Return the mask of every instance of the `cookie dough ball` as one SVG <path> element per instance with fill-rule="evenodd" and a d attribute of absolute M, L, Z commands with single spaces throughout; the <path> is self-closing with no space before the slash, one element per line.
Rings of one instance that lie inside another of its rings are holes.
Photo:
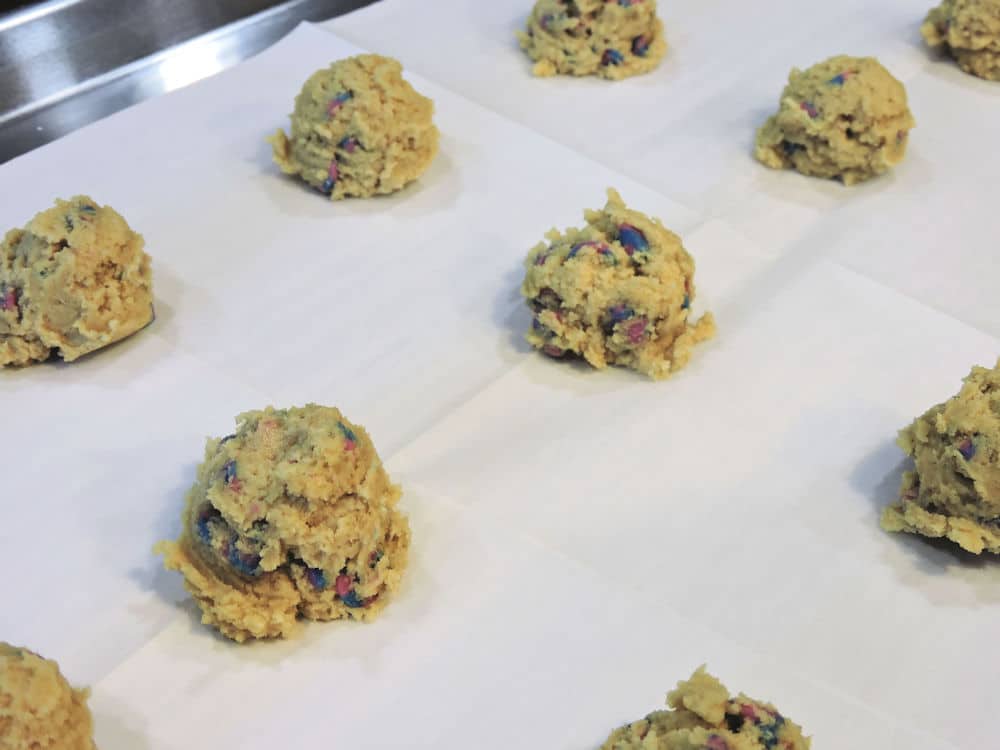
<path fill-rule="evenodd" d="M 272 144 L 274 159 L 284 173 L 295 175 L 333 200 L 393 193 L 418 178 L 428 167 L 437 153 L 439 133 L 432 121 L 433 102 L 415 91 L 402 77 L 402 67 L 397 60 L 372 54 L 364 54 L 339 61 L 313 74 L 306 82 L 296 99 L 291 119 L 291 136 L 279 130 L 268 140 Z"/>
<path fill-rule="evenodd" d="M 944 0 L 940 6 L 930 11 L 921 29 L 922 36 L 931 47 L 945 49 L 955 58 L 961 68 L 971 74 L 991 81 L 1000 81 L 1000 0 Z"/>
<path fill-rule="evenodd" d="M 715 678 L 701 668 L 687 681 L 682 683 L 666 697 L 670 710 L 656 711 L 641 720 L 617 729 L 602 746 L 602 750 L 782 750 L 809 750 L 812 740 L 803 736 L 801 728 L 778 712 L 772 705 L 760 702 L 742 695 L 731 697 L 728 690 Z"/>
<path fill-rule="evenodd" d="M 992 369 L 974 367 L 957 396 L 932 408 L 899 433 L 898 444 L 914 461 L 914 470 L 904 474 L 899 499 L 884 511 L 881 520 L 882 527 L 889 531 L 903 531 L 936 538 L 945 537 L 976 555 L 984 551 L 1000 554 L 1000 362 Z"/>
<path fill-rule="evenodd" d="M 309 404 L 303 408 L 257 410 L 239 416 L 237 432 L 220 440 L 210 439 L 183 514 L 181 538 L 157 545 L 167 568 L 180 571 L 203 613 L 202 620 L 233 640 L 287 636 L 294 631 L 299 615 L 313 620 L 374 619 L 400 585 L 407 560 L 410 534 L 407 519 L 396 509 L 401 489 L 392 484 L 366 431 L 350 422 L 336 409 Z"/>
<path fill-rule="evenodd" d="M 153 318 L 152 279 L 150 257 L 143 251 L 144 241 L 111 206 L 100 206 L 87 196 L 77 196 L 68 201 L 57 200 L 55 206 L 36 215 L 25 228 L 9 231 L 0 244 L 0 366 L 18 366 L 48 359 L 54 352 L 68 362 L 120 340 L 145 327 Z"/>
<path fill-rule="evenodd" d="M 61 674 L 57 664 L 30 651 L 0 642 L 0 750 L 95 750 L 92 734 L 92 718 L 86 703 L 89 691 L 73 689 Z"/>
<path fill-rule="evenodd" d="M 659 65 L 667 50 L 662 21 L 656 16 L 656 0 L 537 0 L 525 30 L 517 33 L 521 48 L 535 61 L 533 73 L 538 76 L 551 76 L 557 74 L 582 76 L 593 75 L 615 80 L 649 72 Z"/>
<path fill-rule="evenodd" d="M 905 88 L 876 59 L 836 56 L 803 71 L 794 69 L 783 92 L 778 113 L 769 118 L 757 133 L 755 155 L 764 165 L 776 169 L 795 169 L 804 174 L 824 178 L 837 178 L 850 185 L 875 177 L 901 161 L 905 155 L 908 133 L 916 124 L 908 106 Z"/>
<path fill-rule="evenodd" d="M 695 296 L 693 259 L 685 250 L 679 237 L 665 228 L 659 221 L 627 208 L 617 192 L 609 188 L 607 205 L 601 211 L 585 211 L 586 226 L 581 229 L 570 228 L 563 233 L 553 229 L 546 235 L 548 239 L 531 250 L 525 262 L 526 274 L 521 290 L 534 316 L 527 338 L 532 345 L 555 359 L 576 354 L 600 370 L 611 364 L 629 367 L 653 378 L 664 378 L 687 363 L 694 345 L 713 336 L 716 328 L 710 313 L 693 323 L 689 321 L 691 305 Z"/>

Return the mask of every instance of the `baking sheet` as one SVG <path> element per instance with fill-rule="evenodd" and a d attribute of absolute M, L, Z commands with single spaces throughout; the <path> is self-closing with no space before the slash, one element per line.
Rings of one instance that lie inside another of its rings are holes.
<path fill-rule="evenodd" d="M 902 458 L 891 443 L 895 430 L 932 403 L 953 393 L 972 362 L 991 363 L 997 339 L 862 275 L 813 248 L 819 218 L 786 242 L 761 241 L 756 228 L 671 198 L 413 73 L 407 77 L 436 103 L 443 153 L 420 183 L 392 198 L 332 205 L 276 173 L 262 138 L 285 120 L 295 92 L 310 71 L 357 49 L 327 32 L 305 25 L 260 57 L 198 85 L 132 108 L 0 169 L 0 220 L 17 226 L 57 196 L 85 191 L 114 206 L 145 236 L 154 261 L 158 321 L 138 337 L 73 366 L 47 365 L 2 375 L 4 480 L 12 502 L 0 546 L 6 569 L 0 636 L 56 657 L 73 680 L 93 684 L 97 739 L 102 748 L 189 748 L 223 741 L 247 748 L 324 741 L 363 747 L 596 747 L 613 727 L 657 707 L 671 685 L 705 661 L 733 688 L 776 702 L 817 737 L 817 747 L 972 748 L 989 742 L 990 681 L 1000 664 L 986 637 L 997 629 L 997 566 L 876 529 L 877 509 L 891 498 Z M 225 434 L 239 410 L 312 401 L 336 404 L 373 434 L 415 525 L 414 560 L 402 595 L 375 625 L 309 625 L 300 640 L 237 647 L 201 627 L 175 575 L 160 572 L 151 544 L 176 533 L 179 510 L 207 434 Z M 680 233 L 698 262 L 699 305 L 716 311 L 721 331 L 674 380 L 656 385 L 627 372 L 593 373 L 532 355 L 521 338 L 528 319 L 517 296 L 522 257 L 549 227 L 580 223 L 582 207 L 600 207 L 608 184 Z"/>

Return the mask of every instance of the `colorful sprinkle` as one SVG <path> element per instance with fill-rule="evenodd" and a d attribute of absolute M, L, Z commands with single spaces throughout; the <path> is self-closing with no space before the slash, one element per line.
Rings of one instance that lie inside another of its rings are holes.
<path fill-rule="evenodd" d="M 729 750 L 728 743 L 720 735 L 712 734 L 706 739 L 704 746 L 705 750 Z"/>
<path fill-rule="evenodd" d="M 337 595 L 342 598 L 350 592 L 353 587 L 353 581 L 352 577 L 345 574 L 339 574 L 335 581 L 335 588 Z"/>
<path fill-rule="evenodd" d="M 211 540 L 211 533 L 209 525 L 212 515 L 211 510 L 204 510 L 199 516 L 197 522 L 197 534 L 204 544 L 210 544 Z"/>
<path fill-rule="evenodd" d="M 567 354 L 565 350 L 554 345 L 548 344 L 543 347 L 542 351 L 547 355 L 554 358 L 560 358 Z"/>
<path fill-rule="evenodd" d="M 235 537 L 228 546 L 228 553 L 227 557 L 231 566 L 239 572 L 248 575 L 254 576 L 259 574 L 260 555 L 253 553 L 246 553 L 240 552 L 235 543 Z"/>
<path fill-rule="evenodd" d="M 532 329 L 536 331 L 536 332 L 547 333 L 549 332 L 548 328 L 537 319 L 533 317 L 532 322 Z"/>
<path fill-rule="evenodd" d="M 755 706 L 751 704 L 740 704 L 740 712 L 741 716 L 756 723 L 760 722 L 760 716 Z"/>
<path fill-rule="evenodd" d="M 636 252 L 646 252 L 649 248 L 648 242 L 642 232 L 633 226 L 628 224 L 622 224 L 619 228 L 619 233 L 618 240 L 623 246 L 626 252 L 630 257 Z"/>
<path fill-rule="evenodd" d="M 310 568 L 306 568 L 305 576 L 310 585 L 315 589 L 321 591 L 327 587 L 328 583 L 324 573 L 322 569 L 308 567 Z"/>
<path fill-rule="evenodd" d="M 2 292 L 2 296 L 0 296 L 0 310 L 5 311 L 13 310 L 17 309 L 18 299 L 17 290 L 12 286 L 1 285 L 0 288 L 0 292 Z"/>
<path fill-rule="evenodd" d="M 349 100 L 353 97 L 353 93 L 348 91 L 346 92 L 342 92 L 336 95 L 329 103 L 327 111 L 329 117 L 333 117 L 340 108 Z"/>
<path fill-rule="evenodd" d="M 759 725 L 760 739 L 766 750 L 772 750 L 778 745 L 780 731 L 785 722 L 784 718 L 780 714 L 774 716 L 772 720 L 766 723 Z"/>
<path fill-rule="evenodd" d="M 602 54 L 601 64 L 605 66 L 612 65 L 620 65 L 624 60 L 623 55 L 618 51 L 614 49 L 608 49 Z"/>
<path fill-rule="evenodd" d="M 806 112 L 811 119 L 815 119 L 818 117 L 819 113 L 812 102 L 804 101 L 800 105 L 800 109 Z"/>
<path fill-rule="evenodd" d="M 609 314 L 613 323 L 617 323 L 622 322 L 635 316 L 634 310 L 624 304 L 618 304 L 608 310 Z"/>
<path fill-rule="evenodd" d="M 683 301 L 681 308 L 683 310 L 690 309 L 691 303 L 690 296 L 686 294 Z"/>
<path fill-rule="evenodd" d="M 631 47 L 633 54 L 641 57 L 646 55 L 649 49 L 651 42 L 650 36 L 644 35 L 640 35 L 633 39 Z"/>
<path fill-rule="evenodd" d="M 97 209 L 93 206 L 88 204 L 81 204 L 79 208 L 80 212 L 88 214 L 95 214 Z"/>
<path fill-rule="evenodd" d="M 380 550 L 376 550 L 369 555 L 369 568 L 374 569 L 377 565 L 380 560 L 384 557 L 384 553 Z"/>
<path fill-rule="evenodd" d="M 617 260 L 612 249 L 606 246 L 603 246 L 597 250 L 597 254 L 603 258 L 607 263 L 608 261 L 613 265 L 617 265 Z"/>
<path fill-rule="evenodd" d="M 339 595 L 342 601 L 347 607 L 354 608 L 360 608 L 365 606 L 365 601 L 360 599 L 355 591 L 352 590 L 342 595 Z"/>
<path fill-rule="evenodd" d="M 358 147 L 359 143 L 357 139 L 351 135 L 343 139 L 339 142 L 338 147 L 343 149 L 350 153 L 354 153 Z"/>
<path fill-rule="evenodd" d="M 328 171 L 328 176 L 321 186 L 322 193 L 329 195 L 332 191 L 339 177 L 339 167 L 335 158 L 330 164 Z"/>
<path fill-rule="evenodd" d="M 535 259 L 534 264 L 536 267 L 544 265 L 550 256 L 552 254 L 548 251 L 544 251 L 538 255 Z"/>
<path fill-rule="evenodd" d="M 629 324 L 626 328 L 626 335 L 630 343 L 635 345 L 641 343 L 644 339 L 648 323 L 647 319 L 642 317 Z"/>
<path fill-rule="evenodd" d="M 226 485 L 235 492 L 240 492 L 242 488 L 242 482 L 238 479 L 237 472 L 237 462 L 231 458 L 223 466 L 223 478 Z"/>
<path fill-rule="evenodd" d="M 547 31 L 550 31 L 550 26 L 555 17 L 551 14 L 544 14 L 540 20 L 540 24 L 541 28 Z"/>
<path fill-rule="evenodd" d="M 345 426 L 342 422 L 338 422 L 337 425 L 340 432 L 345 441 L 345 451 L 352 451 L 355 449 L 357 442 L 357 436 L 351 429 Z"/>
<path fill-rule="evenodd" d="M 843 86 L 847 80 L 857 74 L 857 71 L 846 71 L 839 74 L 828 81 L 827 84 L 830 85 Z"/>
<path fill-rule="evenodd" d="M 622 7 L 628 8 L 638 4 L 642 2 L 642 0 L 617 0 L 617 4 Z M 615 2 L 615 0 L 606 0 L 608 3 Z"/>
<path fill-rule="evenodd" d="M 906 139 L 908 134 L 907 131 L 901 131 L 903 130 L 897 132 L 895 140 L 897 145 L 901 145 Z"/>
<path fill-rule="evenodd" d="M 963 458 L 967 461 L 972 459 L 976 453 L 976 446 L 972 439 L 968 437 L 966 437 L 959 443 L 957 447 Z"/>

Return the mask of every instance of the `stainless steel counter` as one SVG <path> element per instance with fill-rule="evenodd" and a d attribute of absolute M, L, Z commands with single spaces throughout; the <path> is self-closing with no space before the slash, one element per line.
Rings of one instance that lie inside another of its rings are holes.
<path fill-rule="evenodd" d="M 52 0 L 27 4 L 0 16 L 0 163 L 139 101 L 182 86 L 222 70 L 266 48 L 303 20 L 325 20 L 371 3 L 376 0 L 170 0 Z"/>

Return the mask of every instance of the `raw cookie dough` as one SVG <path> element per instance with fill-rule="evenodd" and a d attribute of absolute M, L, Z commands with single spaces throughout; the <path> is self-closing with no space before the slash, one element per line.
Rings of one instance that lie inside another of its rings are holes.
<path fill-rule="evenodd" d="M 616 80 L 649 72 L 658 66 L 667 50 L 662 21 L 656 16 L 656 0 L 538 0 L 528 21 L 526 30 L 517 34 L 521 48 L 535 61 L 533 72 L 537 77 L 561 74 L 581 76 L 590 75 Z"/>
<path fill-rule="evenodd" d="M 396 509 L 401 490 L 391 482 L 366 431 L 346 420 L 339 410 L 310 404 L 303 408 L 257 410 L 239 415 L 237 432 L 220 440 L 210 439 L 183 514 L 181 537 L 175 542 L 161 542 L 156 549 L 164 555 L 166 568 L 180 571 L 202 611 L 202 620 L 235 641 L 291 635 L 300 615 L 313 620 L 375 619 L 399 585 L 407 562 L 410 534 L 407 519 Z"/>
<path fill-rule="evenodd" d="M 295 175 L 333 200 L 396 192 L 416 179 L 426 170 L 437 153 L 439 133 L 432 121 L 433 102 L 415 91 L 402 77 L 402 67 L 397 60 L 372 54 L 363 54 L 336 62 L 310 76 L 296 98 L 289 137 L 280 129 L 267 140 L 272 144 L 274 160 L 286 174 Z"/>
<path fill-rule="evenodd" d="M 886 531 L 903 531 L 936 538 L 945 537 L 976 554 L 986 551 L 1000 554 L 1000 362 L 992 369 L 974 367 L 957 396 L 932 408 L 899 433 L 898 444 L 915 461 L 915 470 L 904 474 L 899 499 L 882 513 L 881 524 Z"/>
<path fill-rule="evenodd" d="M 780 714 L 773 706 L 753 700 L 741 694 L 733 699 L 722 684 L 701 667 L 688 681 L 682 683 L 666 697 L 670 710 L 656 711 L 641 720 L 617 729 L 602 746 L 601 750 L 807 750 L 812 740 L 803 736 L 800 727 Z"/>
<path fill-rule="evenodd" d="M 77 196 L 68 201 L 57 200 L 55 206 L 36 215 L 24 229 L 9 230 L 0 245 L 0 366 L 27 364 L 48 359 L 55 352 L 68 362 L 129 336 L 147 325 L 153 318 L 152 278 L 150 258 L 143 250 L 144 241 L 111 206 L 100 206 L 88 196 Z"/>
<path fill-rule="evenodd" d="M 56 662 L 45 659 L 30 651 L 0 642 L 0 750 L 94 750 L 92 718 L 86 703 L 89 691 L 73 689 L 61 674 Z"/>
<path fill-rule="evenodd" d="M 969 73 L 988 80 L 1000 81 L 1000 0 L 944 0 L 940 6 L 931 10 L 921 28 L 922 36 L 931 47 L 943 48 L 955 58 L 961 68 Z"/>
<path fill-rule="evenodd" d="M 690 308 L 695 296 L 693 260 L 678 238 L 658 221 L 626 207 L 616 190 L 608 189 L 608 202 L 603 210 L 585 211 L 587 225 L 581 229 L 571 228 L 562 233 L 554 229 L 546 235 L 547 241 L 531 249 L 525 262 L 526 274 L 521 291 L 534 315 L 527 339 L 532 345 L 555 359 L 569 354 L 581 356 L 600 370 L 611 364 L 629 367 L 658 380 L 687 364 L 694 345 L 713 336 L 716 328 L 710 312 L 694 323 L 689 322 Z"/>
<path fill-rule="evenodd" d="M 755 157 L 766 166 L 776 169 L 793 168 L 806 175 L 828 178 L 837 178 L 850 185 L 875 177 L 901 161 L 905 155 L 908 133 L 916 124 L 908 106 L 905 88 L 876 59 L 836 56 L 803 71 L 793 69 L 782 95 L 778 113 L 770 117 L 757 133 Z"/>

